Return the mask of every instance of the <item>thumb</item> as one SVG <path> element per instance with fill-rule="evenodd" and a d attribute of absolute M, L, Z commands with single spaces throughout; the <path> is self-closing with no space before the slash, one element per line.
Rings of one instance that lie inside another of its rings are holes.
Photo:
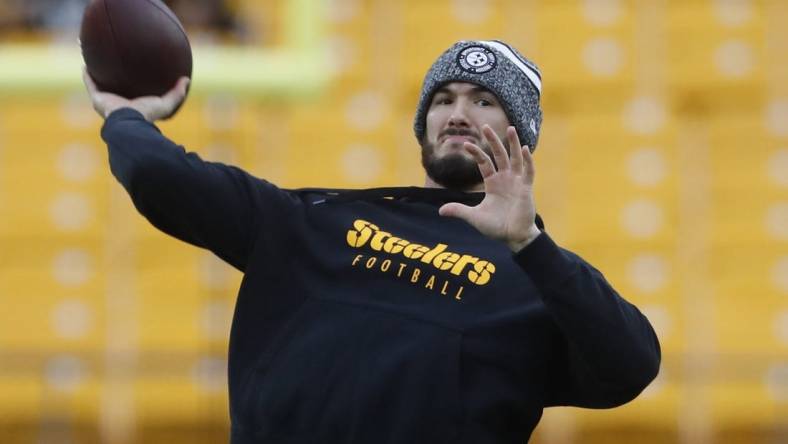
<path fill-rule="evenodd" d="M 469 220 L 472 208 L 466 205 L 458 203 L 447 203 L 439 208 L 439 215 L 447 217 L 454 217 L 459 218 L 465 220 Z"/>
<path fill-rule="evenodd" d="M 187 77 L 181 77 L 173 88 L 166 93 L 162 98 L 165 104 L 169 107 L 174 107 L 178 105 L 185 97 L 188 91 L 188 87 L 190 83 L 190 79 Z"/>
<path fill-rule="evenodd" d="M 171 117 L 178 111 L 185 100 L 190 82 L 189 77 L 181 77 L 173 88 L 163 95 L 159 97 L 143 97 L 145 109 L 148 111 L 143 113 L 148 121 L 153 122 L 160 120 L 165 120 Z"/>

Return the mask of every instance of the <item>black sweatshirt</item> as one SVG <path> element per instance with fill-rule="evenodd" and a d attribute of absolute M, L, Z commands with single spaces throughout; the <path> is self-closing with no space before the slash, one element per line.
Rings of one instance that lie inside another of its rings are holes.
<path fill-rule="evenodd" d="M 658 373 L 660 346 L 649 321 L 610 286 L 601 273 L 576 255 L 557 246 L 545 232 L 514 256 L 504 243 L 488 239 L 462 220 L 439 216 L 437 209 L 446 202 L 479 203 L 484 194 L 412 187 L 349 191 L 313 189 L 285 190 L 234 167 L 205 161 L 168 140 L 136 111 L 124 108 L 109 116 L 101 133 L 108 146 L 111 171 L 129 193 L 137 209 L 155 226 L 178 239 L 209 250 L 244 273 L 234 315 L 229 352 L 229 388 L 232 443 L 526 443 L 545 406 L 567 405 L 595 408 L 615 407 L 634 399 Z"/>

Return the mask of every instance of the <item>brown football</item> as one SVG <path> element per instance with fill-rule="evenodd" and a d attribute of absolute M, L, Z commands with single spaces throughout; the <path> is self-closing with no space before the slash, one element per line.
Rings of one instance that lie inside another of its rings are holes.
<path fill-rule="evenodd" d="M 161 0 L 91 0 L 85 10 L 81 27 L 80 38 L 82 53 L 88 72 L 100 90 L 114 93 L 129 98 L 152 95 L 160 96 L 170 90 L 181 76 L 192 77 L 192 52 L 185 30 L 173 12 Z"/>

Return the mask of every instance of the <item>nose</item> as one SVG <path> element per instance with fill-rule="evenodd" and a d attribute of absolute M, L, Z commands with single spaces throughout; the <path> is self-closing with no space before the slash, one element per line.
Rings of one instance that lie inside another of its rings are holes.
<path fill-rule="evenodd" d="M 464 102 L 463 100 L 457 100 L 451 112 L 449 119 L 447 123 L 449 127 L 456 127 L 465 128 L 470 127 Z"/>

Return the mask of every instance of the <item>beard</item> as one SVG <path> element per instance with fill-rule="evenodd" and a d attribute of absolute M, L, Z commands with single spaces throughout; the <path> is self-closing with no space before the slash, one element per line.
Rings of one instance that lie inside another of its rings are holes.
<path fill-rule="evenodd" d="M 472 188 L 481 183 L 483 179 L 476 162 L 472 159 L 458 152 L 449 154 L 439 158 L 435 155 L 435 144 L 424 141 L 422 144 L 421 157 L 423 166 L 427 175 L 435 182 L 448 189 L 463 191 Z"/>
<path fill-rule="evenodd" d="M 435 182 L 448 189 L 466 191 L 484 182 L 477 163 L 474 159 L 458 151 L 451 153 L 439 158 L 435 155 L 436 148 L 435 144 L 424 140 L 421 143 L 421 155 L 422 165 L 427 175 Z M 491 148 L 484 143 L 479 147 L 493 159 Z"/>

